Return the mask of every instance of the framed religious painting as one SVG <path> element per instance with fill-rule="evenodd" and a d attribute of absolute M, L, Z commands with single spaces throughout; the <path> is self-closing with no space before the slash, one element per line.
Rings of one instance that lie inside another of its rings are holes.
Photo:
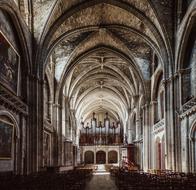
<path fill-rule="evenodd" d="M 5 86 L 16 94 L 18 95 L 19 91 L 19 81 L 20 63 L 20 57 L 18 53 L 12 45 L 8 40 L 4 34 L 0 31 L 0 82 Z"/>
<path fill-rule="evenodd" d="M 0 120 L 0 159 L 11 159 L 12 157 L 13 140 L 14 136 L 14 125 L 6 121 L 2 120 Z"/>

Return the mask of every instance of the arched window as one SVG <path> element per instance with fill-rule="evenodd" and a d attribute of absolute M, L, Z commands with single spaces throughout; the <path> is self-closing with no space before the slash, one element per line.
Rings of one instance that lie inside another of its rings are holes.
<path fill-rule="evenodd" d="M 119 162 L 118 161 L 118 153 L 115 151 L 112 151 L 108 152 L 108 163 L 111 164 Z"/>

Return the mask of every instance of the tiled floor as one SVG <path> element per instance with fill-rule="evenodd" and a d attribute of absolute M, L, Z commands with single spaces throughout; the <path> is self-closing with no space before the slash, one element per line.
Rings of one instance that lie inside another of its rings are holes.
<path fill-rule="evenodd" d="M 86 187 L 86 189 L 84 190 L 118 190 L 118 189 L 115 184 L 115 181 L 111 178 L 109 174 L 95 174 L 89 182 L 87 182 Z"/>

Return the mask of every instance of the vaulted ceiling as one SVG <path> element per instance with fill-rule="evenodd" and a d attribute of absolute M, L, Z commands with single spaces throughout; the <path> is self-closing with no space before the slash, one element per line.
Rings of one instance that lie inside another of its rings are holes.
<path fill-rule="evenodd" d="M 155 53 L 159 59 L 160 64 L 162 64 L 162 58 L 167 54 L 168 44 L 156 11 L 150 0 L 69 0 L 44 0 L 40 2 L 35 0 L 34 4 L 35 12 L 35 35 L 37 42 L 42 48 L 45 63 L 46 65 L 50 57 L 52 57 L 55 69 L 56 91 L 56 102 L 63 93 L 69 99 L 71 107 L 75 112 L 76 118 L 87 117 L 94 111 L 107 110 L 122 121 L 127 122 L 129 111 L 135 107 L 137 102 L 146 101 L 148 94 L 148 86 L 146 85 L 152 74 L 151 72 L 152 58 Z M 158 3 L 167 3 L 167 1 L 161 1 Z"/>

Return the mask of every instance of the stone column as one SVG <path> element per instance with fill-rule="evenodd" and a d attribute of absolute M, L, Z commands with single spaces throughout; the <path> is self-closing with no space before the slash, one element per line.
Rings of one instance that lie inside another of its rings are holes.
<path fill-rule="evenodd" d="M 181 74 L 180 72 L 176 72 L 173 78 L 174 92 L 173 90 L 174 96 L 174 114 L 175 118 L 174 119 L 175 133 L 174 138 L 175 136 L 175 150 L 176 150 L 175 154 L 176 160 L 175 159 L 176 164 L 176 168 L 175 170 L 180 172 L 182 171 L 181 162 L 182 164 L 181 157 L 181 147 L 180 149 L 181 141 L 180 118 L 180 114 L 179 112 L 182 108 L 181 104 L 182 100 L 181 98 L 182 94 L 181 92 L 182 82 Z"/>
<path fill-rule="evenodd" d="M 22 175 L 26 173 L 26 167 L 25 169 L 26 163 L 26 145 L 27 141 L 26 132 L 26 118 L 22 115 L 20 116 L 21 130 L 21 144 L 22 142 L 21 151 L 21 167 L 20 171 L 21 170 L 20 174 Z"/>
<path fill-rule="evenodd" d="M 128 144 L 131 144 L 133 141 L 133 136 L 132 138 L 133 134 L 132 136 L 131 122 L 130 123 L 131 117 L 131 113 L 130 113 L 128 118 L 127 127 L 127 140 Z"/>
<path fill-rule="evenodd" d="M 94 164 L 96 164 L 96 149 L 95 147 L 94 154 Z"/>
<path fill-rule="evenodd" d="M 172 78 L 170 78 L 164 81 L 165 95 L 165 108 L 164 112 L 165 118 L 164 116 L 165 128 L 166 147 L 166 169 L 175 170 L 176 170 L 176 163 L 175 137 L 176 130 L 175 129 L 174 115 L 173 110 L 174 112 L 173 101 L 173 91 L 174 91 L 173 87 L 173 83 Z"/>
<path fill-rule="evenodd" d="M 150 118 L 149 109 L 149 104 L 145 104 L 145 106 L 143 108 L 143 131 L 144 133 L 143 138 L 144 136 L 143 143 L 143 163 L 144 171 L 147 171 L 149 169 L 150 165 L 150 155 L 149 157 L 150 145 L 149 147 L 150 143 L 149 133 L 150 129 L 149 122 Z"/>
<path fill-rule="evenodd" d="M 135 114 L 136 119 L 135 117 L 136 121 L 135 125 L 136 129 L 135 133 L 136 137 L 135 135 L 135 140 L 138 140 L 140 136 L 140 126 L 141 128 L 140 123 L 141 125 L 140 120 L 139 105 L 139 95 L 135 95 L 134 97 L 133 95 L 134 102 L 136 103 L 134 103 L 136 111 L 136 116 Z"/>
<path fill-rule="evenodd" d="M 158 103 L 157 101 L 151 101 L 150 105 L 151 103 L 151 119 L 152 127 L 154 125 L 156 121 L 154 120 L 156 120 L 156 116 L 158 116 L 155 114 L 159 114 L 155 112 L 157 112 L 156 107 Z"/>
<path fill-rule="evenodd" d="M 189 160 L 189 118 L 186 116 L 185 116 L 182 118 L 181 125 L 182 123 L 181 128 L 181 147 L 182 151 L 181 149 L 182 165 L 182 171 L 185 172 L 189 172 L 189 165 L 190 167 Z"/>
<path fill-rule="evenodd" d="M 108 150 L 106 149 L 105 153 L 106 151 L 106 164 L 108 164 Z"/>
<path fill-rule="evenodd" d="M 30 97 L 29 100 L 29 115 L 32 117 L 29 117 L 29 124 L 28 133 L 29 139 L 28 146 L 29 144 L 28 157 L 29 162 L 28 165 L 29 165 L 28 172 L 38 172 L 40 168 L 41 166 L 42 168 L 42 154 L 43 128 L 43 81 L 38 79 L 36 76 L 32 75 L 29 78 L 29 85 L 28 83 L 29 88 L 28 97 Z"/>
<path fill-rule="evenodd" d="M 140 140 L 141 136 L 141 118 L 137 113 L 136 118 L 136 140 Z"/>
<path fill-rule="evenodd" d="M 60 105 L 58 104 L 54 104 L 53 106 L 54 112 L 53 116 L 54 126 L 54 148 L 53 146 L 54 152 L 54 166 L 57 166 L 62 165 L 62 137 L 61 132 L 62 134 L 61 127 L 61 119 L 60 121 L 61 117 L 61 113 L 62 109 Z"/>

